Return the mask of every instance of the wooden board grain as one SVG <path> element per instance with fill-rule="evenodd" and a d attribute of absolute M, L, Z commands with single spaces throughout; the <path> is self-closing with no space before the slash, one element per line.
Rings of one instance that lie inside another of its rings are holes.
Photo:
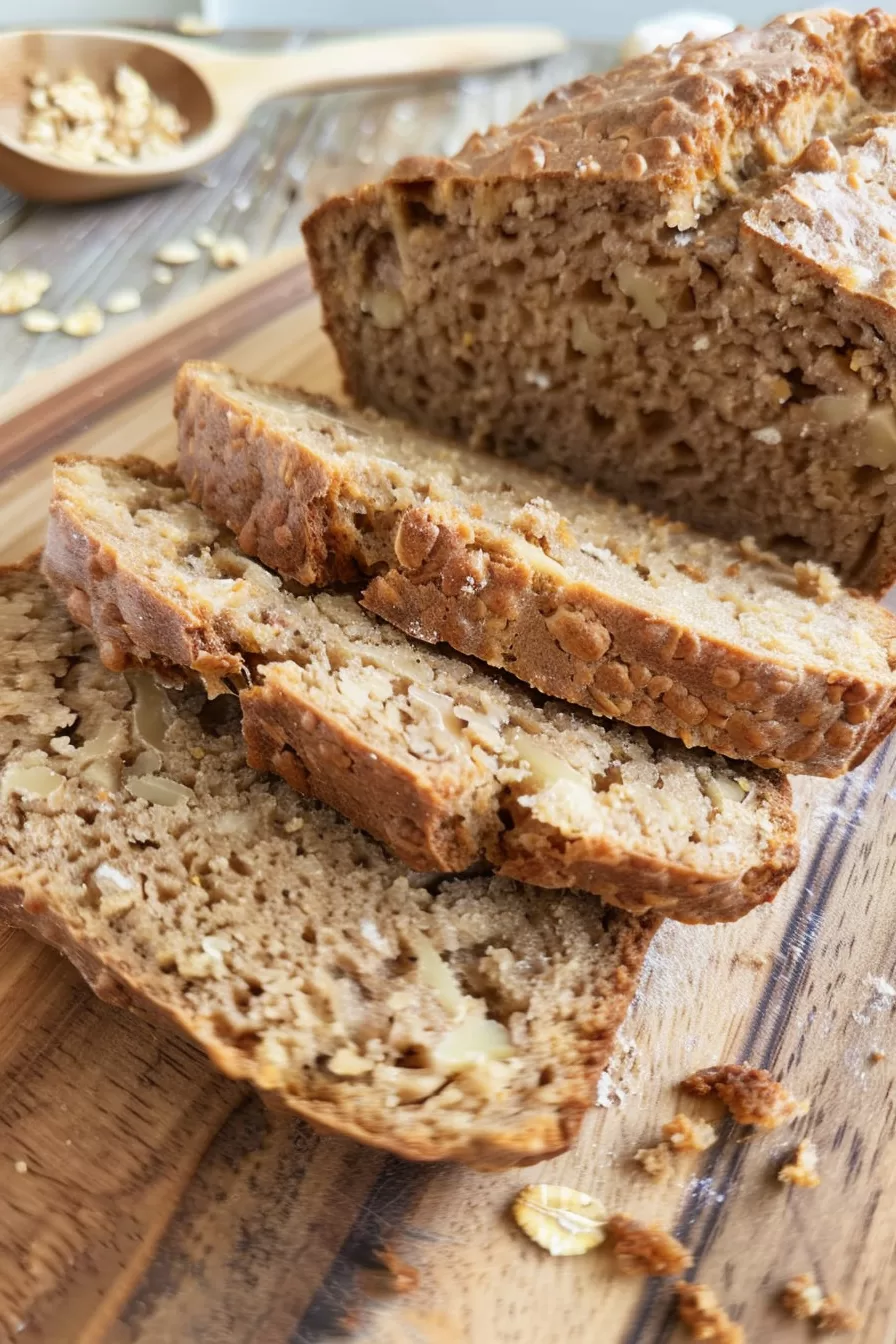
<path fill-rule="evenodd" d="M 711 1284 L 756 1341 L 802 1341 L 808 1328 L 782 1315 L 774 1299 L 784 1277 L 808 1269 L 867 1312 L 863 1341 L 891 1344 L 896 1337 L 893 1266 L 896 1249 L 896 997 L 889 988 L 896 980 L 896 753 L 887 747 L 845 781 L 798 783 L 804 847 L 799 873 L 773 905 L 728 928 L 688 928 L 668 923 L 660 933 L 609 1075 L 575 1152 L 521 1174 L 488 1175 L 400 1162 L 271 1114 L 245 1089 L 216 1077 L 195 1048 L 95 1001 L 60 957 L 17 933 L 0 934 L 0 1329 L 29 1342 L 109 1341 L 113 1344 L 315 1344 L 348 1337 L 369 1344 L 659 1344 L 675 1335 L 667 1284 L 620 1278 L 602 1252 L 576 1260 L 552 1260 L 522 1239 L 507 1217 L 509 1199 L 527 1180 L 553 1180 L 595 1192 L 609 1205 L 675 1228 L 696 1255 L 695 1277 Z M 721 1142 L 699 1158 L 685 1159 L 668 1185 L 652 1184 L 631 1161 L 678 1108 L 711 1117 L 713 1106 L 682 1099 L 675 1084 L 689 1070 L 721 1060 L 747 1059 L 772 1069 L 812 1103 L 810 1114 L 791 1129 L 756 1137 L 723 1123 Z M 127 450 L 165 459 L 173 446 L 168 382 L 144 387 L 138 359 L 127 368 L 98 364 L 78 388 L 78 404 L 96 407 L 63 442 L 66 449 L 116 455 Z M 249 372 L 334 392 L 338 383 L 313 302 L 308 300 L 218 351 Z M 11 559 L 40 543 L 50 457 L 32 423 L 23 470 L 0 485 L 0 558 Z M 822 1186 L 790 1191 L 775 1180 L 776 1168 L 802 1134 L 812 1134 L 821 1153 Z M 386 1242 L 420 1269 L 420 1287 L 404 1297 L 387 1292 L 373 1255 Z M 227 326 L 227 305 L 197 322 L 192 335 L 205 354 Z M 112 409 L 101 400 L 105 379 L 118 388 Z"/>

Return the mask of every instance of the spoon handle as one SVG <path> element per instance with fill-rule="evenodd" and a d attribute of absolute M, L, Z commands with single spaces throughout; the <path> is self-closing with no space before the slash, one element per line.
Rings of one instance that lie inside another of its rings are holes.
<path fill-rule="evenodd" d="M 563 51 L 568 43 L 558 29 L 506 25 L 497 27 L 446 28 L 406 31 L 324 42 L 289 52 L 266 56 L 242 56 L 219 53 L 200 56 L 198 48 L 191 49 L 191 60 L 225 105 L 237 99 L 246 110 L 262 101 L 289 93 L 317 92 L 417 78 L 429 75 L 466 73 L 545 58 Z"/>

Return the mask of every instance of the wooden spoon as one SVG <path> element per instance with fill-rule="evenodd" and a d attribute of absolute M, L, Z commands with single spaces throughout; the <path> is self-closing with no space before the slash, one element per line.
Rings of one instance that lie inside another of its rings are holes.
<path fill-rule="evenodd" d="M 560 32 L 545 27 L 501 27 L 424 29 L 333 41 L 272 55 L 242 55 L 191 42 L 114 30 L 31 31 L 0 34 L 0 183 L 32 201 L 73 202 L 107 198 L 169 184 L 224 150 L 238 135 L 251 111 L 263 101 L 289 93 L 314 92 L 487 69 L 545 58 L 564 50 L 566 41 Z M 104 91 L 109 88 L 116 67 L 127 63 L 146 79 L 155 94 L 176 106 L 190 126 L 182 145 L 161 156 L 120 164 L 70 164 L 21 138 L 22 119 L 30 92 L 28 76 L 41 69 L 57 80 L 76 70 L 90 77 Z"/>

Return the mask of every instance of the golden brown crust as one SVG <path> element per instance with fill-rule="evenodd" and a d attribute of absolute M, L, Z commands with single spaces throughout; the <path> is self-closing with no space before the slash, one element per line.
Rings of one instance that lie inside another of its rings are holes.
<path fill-rule="evenodd" d="M 45 574 L 75 620 L 93 630 L 102 661 L 114 671 L 137 665 L 198 672 L 214 685 L 228 676 L 245 687 L 239 691 L 249 763 L 256 769 L 276 771 L 301 793 L 323 801 L 380 840 L 403 861 L 420 871 L 462 872 L 485 856 L 502 875 L 549 888 L 578 887 L 638 915 L 654 908 L 687 923 L 735 920 L 774 896 L 797 864 L 798 843 L 789 783 L 778 775 L 751 779 L 768 808 L 769 837 L 756 852 L 765 858 L 740 872 L 720 873 L 657 855 L 634 852 L 611 833 L 568 837 L 517 802 L 527 785 L 508 785 L 500 794 L 461 789 L 451 775 L 424 774 L 396 756 L 373 752 L 362 731 L 321 707 L 288 672 L 290 663 L 272 663 L 251 672 L 251 655 L 209 623 L 199 621 L 188 600 L 143 581 L 120 552 L 91 531 L 90 523 L 58 496 L 53 499 L 43 565 Z M 171 473 L 152 464 L 129 462 L 130 473 L 170 485 Z"/>
<path fill-rule="evenodd" d="M 442 503 L 390 499 L 380 514 L 367 496 L 381 485 L 372 466 L 370 483 L 347 476 L 303 444 L 300 437 L 249 415 L 216 379 L 216 366 L 186 365 L 178 377 L 176 396 L 181 472 L 190 495 L 207 513 L 236 532 L 241 548 L 284 575 L 306 584 L 322 584 L 374 571 L 362 605 L 418 639 L 447 643 L 461 652 L 507 670 L 544 693 L 720 753 L 786 771 L 835 776 L 860 764 L 896 724 L 896 681 L 892 676 L 860 677 L 794 662 L 771 651 L 762 660 L 746 649 L 674 626 L 608 592 L 539 567 L 484 525 Z M 862 604 L 861 619 L 873 639 L 888 649 L 896 636 L 896 620 L 870 601 Z M 308 403 L 338 417 L 338 408 L 311 397 Z M 370 417 L 371 433 L 382 422 Z"/>
<path fill-rule="evenodd" d="M 369 743 L 308 701 L 302 702 L 293 688 L 277 685 L 276 668 L 261 684 L 240 693 L 248 763 L 257 770 L 278 772 L 298 792 L 325 802 L 361 828 L 383 840 L 391 851 L 418 871 L 463 872 L 481 858 L 484 833 L 492 816 L 470 817 L 460 813 L 453 799 L 426 787 L 419 775 L 397 761 L 372 754 Z M 567 886 L 573 883 L 558 881 L 559 868 L 549 886 Z"/>
<path fill-rule="evenodd" d="M 653 193 L 667 200 L 720 190 L 744 172 L 747 161 L 788 161 L 809 139 L 823 100 L 847 99 L 846 47 L 875 29 L 873 14 L 853 20 L 842 12 L 832 10 L 789 23 L 782 18 L 755 32 L 740 28 L 717 39 L 687 41 L 628 62 L 600 75 L 588 75 L 550 93 L 542 103 L 530 105 L 513 123 L 471 136 L 452 160 L 415 156 L 401 160 L 389 173 L 387 183 L 565 179 L 617 181 L 645 200 Z M 332 204 L 326 201 L 310 218 L 309 232 Z M 361 187 L 358 196 L 373 195 L 376 187 Z"/>

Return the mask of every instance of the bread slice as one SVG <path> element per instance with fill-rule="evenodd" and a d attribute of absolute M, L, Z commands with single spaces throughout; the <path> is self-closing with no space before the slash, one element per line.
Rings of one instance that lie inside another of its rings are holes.
<path fill-rule="evenodd" d="M 414 875 L 341 818 L 246 767 L 236 699 L 208 702 L 197 686 L 166 693 L 145 672 L 126 678 L 103 667 L 88 634 L 74 627 L 37 572 L 26 569 L 0 573 L 0 915 L 63 950 L 102 998 L 170 1020 L 196 1041 L 224 1073 L 249 1082 L 315 1125 L 418 1160 L 456 1160 L 494 1168 L 530 1162 L 561 1152 L 573 1141 L 634 990 L 658 918 L 627 915 L 585 895 L 548 893 L 495 877 L 448 879 Z"/>
<path fill-rule="evenodd" d="M 461 659 L 413 642 L 363 611 L 350 594 L 298 595 L 233 549 L 232 538 L 189 503 L 170 472 L 146 463 L 123 465 L 68 458 L 57 463 L 44 568 L 74 617 L 95 631 L 103 661 L 113 667 L 157 663 L 200 672 L 215 688 L 230 676 L 239 689 L 250 765 L 277 771 L 297 789 L 332 805 L 418 870 L 461 871 L 486 858 L 502 873 L 551 887 L 575 885 L 637 912 L 653 907 L 691 922 L 736 918 L 775 893 L 796 861 L 795 825 L 786 781 L 623 728 L 551 701 L 537 706 L 527 691 Z"/>
<path fill-rule="evenodd" d="M 864 15 L 813 11 L 705 42 L 692 39 L 559 89 L 510 124 L 470 138 L 454 159 L 404 159 L 380 182 L 325 202 L 303 226 L 328 328 L 354 399 L 430 429 L 564 472 L 707 530 L 754 538 L 794 559 L 819 559 L 838 568 L 847 583 L 878 594 L 896 579 L 896 369 L 896 225 L 892 74 L 896 19 L 878 9 Z"/>
<path fill-rule="evenodd" d="M 193 500 L 236 533 L 240 548 L 305 585 L 373 573 L 363 604 L 417 638 L 439 641 L 505 669 L 543 692 L 716 751 L 798 773 L 836 775 L 859 763 L 890 730 L 896 715 L 896 619 L 871 601 L 848 593 L 828 570 L 803 562 L 790 566 L 747 541 L 733 545 L 569 486 L 550 477 L 297 392 L 257 385 L 216 366 L 193 364 L 181 370 L 176 391 L 181 473 Z"/>

